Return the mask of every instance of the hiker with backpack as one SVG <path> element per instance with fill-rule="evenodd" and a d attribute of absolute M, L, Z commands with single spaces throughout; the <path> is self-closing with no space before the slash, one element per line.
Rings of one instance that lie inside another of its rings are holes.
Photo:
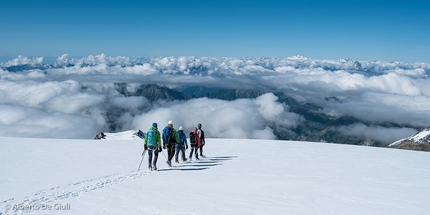
<path fill-rule="evenodd" d="M 200 139 L 198 135 L 197 128 L 195 128 L 189 133 L 190 141 L 191 151 L 189 156 L 190 162 L 194 151 L 196 160 L 199 160 L 198 154 L 198 150 L 200 146 Z"/>
<path fill-rule="evenodd" d="M 188 149 L 188 146 L 186 134 L 183 131 L 183 126 L 180 126 L 177 133 L 178 135 L 179 140 L 176 144 L 175 161 L 177 163 L 179 163 L 179 160 L 178 157 L 180 151 L 182 155 L 182 159 L 185 163 L 187 160 L 185 154 L 185 150 Z"/>
<path fill-rule="evenodd" d="M 202 128 L 202 124 L 199 123 L 198 125 L 198 129 L 197 131 L 200 141 L 200 156 L 203 157 L 204 157 L 203 152 L 203 146 L 205 145 L 205 141 L 204 132 L 201 128 Z"/>
<path fill-rule="evenodd" d="M 163 151 L 162 150 L 161 145 L 160 131 L 159 133 L 157 126 L 157 123 L 154 122 L 149 130 L 146 135 L 144 141 L 144 153 L 143 151 L 142 156 L 144 155 L 145 151 L 148 151 L 148 166 L 149 170 L 157 170 L 157 165 L 156 167 L 159 152 Z M 154 153 L 154 160 L 152 160 L 153 156 Z"/>
<path fill-rule="evenodd" d="M 171 160 L 173 159 L 175 152 L 175 144 L 179 142 L 177 133 L 175 129 L 174 130 L 172 121 L 169 121 L 167 126 L 163 129 L 162 135 L 163 141 L 163 148 L 165 149 L 167 148 L 168 155 L 168 159 L 166 162 L 170 167 L 171 165 Z"/>

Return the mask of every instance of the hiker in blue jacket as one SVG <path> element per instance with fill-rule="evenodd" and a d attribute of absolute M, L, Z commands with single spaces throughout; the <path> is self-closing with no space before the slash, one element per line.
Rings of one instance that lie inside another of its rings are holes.
<path fill-rule="evenodd" d="M 175 161 L 177 163 L 179 163 L 178 155 L 180 151 L 182 154 L 182 159 L 184 162 L 187 161 L 185 154 L 185 150 L 188 149 L 188 146 L 186 134 L 183 131 L 183 126 L 180 126 L 178 130 L 177 135 L 179 140 L 176 144 Z"/>
<path fill-rule="evenodd" d="M 166 162 L 171 168 L 171 161 L 173 158 L 175 154 L 175 145 L 178 141 L 179 142 L 177 133 L 175 129 L 173 127 L 173 122 L 171 121 L 169 121 L 167 126 L 164 128 L 162 132 L 163 146 L 164 149 L 167 149 L 168 155 L 168 159 Z"/>
<path fill-rule="evenodd" d="M 157 170 L 156 163 L 157 165 L 158 153 L 162 151 L 160 133 L 157 127 L 157 123 L 154 122 L 149 130 L 146 135 L 144 141 L 144 150 L 146 150 L 142 153 L 145 153 L 145 151 L 148 151 L 148 166 L 149 170 Z M 152 162 L 153 154 L 154 152 L 154 159 Z"/>

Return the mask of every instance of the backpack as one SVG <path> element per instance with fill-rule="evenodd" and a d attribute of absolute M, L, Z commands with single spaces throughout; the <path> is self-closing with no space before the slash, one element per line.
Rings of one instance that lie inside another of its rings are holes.
<path fill-rule="evenodd" d="M 165 142 L 165 143 L 170 144 L 175 143 L 176 141 L 172 134 L 173 128 L 169 127 L 167 127 L 167 132 L 165 128 L 164 130 L 164 134 L 163 134 Z"/>
<path fill-rule="evenodd" d="M 179 138 L 179 143 L 180 145 L 184 145 L 185 141 L 183 140 L 186 138 L 184 133 L 181 131 L 178 132 L 179 136 L 178 134 Z"/>
<path fill-rule="evenodd" d="M 189 134 L 190 139 L 190 143 L 193 145 L 197 145 L 197 140 L 196 136 L 197 136 L 195 132 L 190 132 L 190 136 Z"/>
<path fill-rule="evenodd" d="M 147 133 L 147 139 L 148 137 L 147 142 L 148 146 L 152 147 L 156 147 L 156 130 L 151 129 L 151 131 L 150 129 Z"/>

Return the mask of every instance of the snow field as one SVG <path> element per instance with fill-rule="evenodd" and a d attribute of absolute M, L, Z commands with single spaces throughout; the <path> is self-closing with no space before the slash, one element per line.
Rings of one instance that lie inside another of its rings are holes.
<path fill-rule="evenodd" d="M 429 153 L 392 149 L 319 143 L 265 140 L 221 139 L 208 139 L 205 148 L 206 158 L 188 163 L 177 164 L 172 168 L 167 167 L 164 155 L 160 153 L 158 163 L 159 171 L 147 171 L 147 154 L 142 164 L 141 170 L 137 172 L 143 147 L 143 140 L 67 140 L 10 138 L 0 137 L 0 164 L 2 171 L 0 178 L 0 214 L 22 214 L 26 213 L 43 214 L 245 214 L 419 214 L 427 214 L 430 209 L 428 202 L 430 198 L 430 186 L 428 182 L 430 178 Z M 5 208 L 20 205 L 27 205 L 71 206 L 63 210 L 9 210 Z"/>

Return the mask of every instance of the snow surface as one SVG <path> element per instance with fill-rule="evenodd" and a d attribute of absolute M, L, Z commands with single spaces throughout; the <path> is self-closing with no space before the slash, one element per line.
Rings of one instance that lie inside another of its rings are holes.
<path fill-rule="evenodd" d="M 37 214 L 215 214 L 376 214 L 428 214 L 430 210 L 430 165 L 430 157 L 428 153 L 393 149 L 319 143 L 269 140 L 221 139 L 208 139 L 205 148 L 206 158 L 188 163 L 181 163 L 173 168 L 167 168 L 163 153 L 159 157 L 159 171 L 153 172 L 147 171 L 147 160 L 145 156 L 140 172 L 136 170 L 140 164 L 143 145 L 143 140 L 106 140 L 34 139 L 0 137 L 0 164 L 1 168 L 0 183 L 0 214 L 32 213 Z M 24 205 L 28 209 L 15 211 L 7 208 Z M 55 210 L 61 205 L 64 210 Z M 48 210 L 41 210 L 49 206 L 53 207 Z"/>

